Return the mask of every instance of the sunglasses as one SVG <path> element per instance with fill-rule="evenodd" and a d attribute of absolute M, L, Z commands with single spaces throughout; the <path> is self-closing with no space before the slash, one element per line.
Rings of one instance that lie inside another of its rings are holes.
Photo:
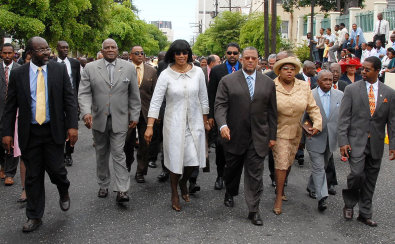
<path fill-rule="evenodd" d="M 187 51 L 177 51 L 176 50 L 175 55 L 180 56 L 182 54 L 183 55 L 187 55 L 190 53 Z"/>
<path fill-rule="evenodd" d="M 282 67 L 281 69 L 286 71 L 291 70 L 291 71 L 295 71 L 296 69 L 292 67 Z"/>
<path fill-rule="evenodd" d="M 140 55 L 144 55 L 144 53 L 142 50 L 141 52 L 137 51 L 133 53 L 133 54 L 137 56 Z"/>
<path fill-rule="evenodd" d="M 240 53 L 236 51 L 231 52 L 233 51 L 227 51 L 227 53 L 226 51 L 227 55 L 232 55 L 232 54 L 236 56 L 237 55 Z"/>

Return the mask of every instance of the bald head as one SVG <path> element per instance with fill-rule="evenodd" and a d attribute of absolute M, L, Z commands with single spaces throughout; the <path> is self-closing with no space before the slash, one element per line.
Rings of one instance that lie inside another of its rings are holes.
<path fill-rule="evenodd" d="M 37 36 L 30 38 L 27 42 L 27 48 L 26 46 L 27 53 L 31 55 L 31 62 L 40 67 L 48 63 L 51 51 L 46 40 L 43 38 Z"/>

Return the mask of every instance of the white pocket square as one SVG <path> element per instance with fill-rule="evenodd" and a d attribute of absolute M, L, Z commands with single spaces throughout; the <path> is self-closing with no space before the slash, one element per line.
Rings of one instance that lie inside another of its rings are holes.
<path fill-rule="evenodd" d="M 123 81 L 124 83 L 128 83 L 130 80 L 127 78 L 126 77 Z"/>

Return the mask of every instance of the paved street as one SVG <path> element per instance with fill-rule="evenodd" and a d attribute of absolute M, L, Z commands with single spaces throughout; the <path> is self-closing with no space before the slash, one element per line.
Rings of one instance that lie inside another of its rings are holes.
<path fill-rule="evenodd" d="M 306 190 L 307 179 L 310 173 L 310 167 L 307 155 L 305 167 L 293 166 L 286 192 L 290 201 L 283 203 L 283 215 L 275 216 L 271 211 L 274 201 L 274 191 L 270 184 L 266 161 L 264 177 L 265 187 L 261 205 L 261 214 L 265 224 L 261 227 L 253 226 L 247 218 L 248 211 L 242 194 L 235 198 L 235 206 L 232 210 L 223 205 L 224 191 L 217 191 L 212 188 L 216 176 L 215 165 L 211 164 L 211 173 L 200 173 L 198 181 L 203 189 L 193 197 L 190 203 L 181 202 L 182 211 L 178 213 L 171 209 L 170 200 L 170 183 L 160 183 L 155 179 L 162 169 L 150 169 L 145 184 L 138 184 L 134 181 L 135 163 L 133 167 L 130 193 L 131 201 L 124 207 L 115 205 L 115 193 L 111 193 L 108 198 L 100 200 L 97 196 L 98 186 L 96 182 L 95 159 L 91 133 L 80 122 L 80 133 L 74 155 L 74 165 L 69 169 L 71 208 L 68 212 L 63 212 L 59 209 L 57 188 L 46 178 L 46 208 L 42 225 L 37 231 L 27 234 L 21 232 L 22 226 L 26 220 L 24 206 L 16 203 L 21 189 L 18 171 L 15 186 L 7 187 L 0 183 L 0 243 L 173 243 L 349 243 L 395 243 L 395 204 L 394 200 L 395 190 L 395 161 L 388 162 L 388 146 L 386 146 L 385 154 L 374 197 L 374 219 L 380 225 L 376 228 L 368 227 L 356 221 L 345 222 L 342 216 L 343 203 L 340 192 L 345 185 L 349 168 L 347 164 L 340 161 L 337 154 L 335 158 L 339 183 L 337 196 L 329 196 L 328 203 L 329 208 L 324 214 L 318 213 L 316 201 L 308 197 Z M 211 154 L 209 158 L 214 159 L 215 155 Z"/>

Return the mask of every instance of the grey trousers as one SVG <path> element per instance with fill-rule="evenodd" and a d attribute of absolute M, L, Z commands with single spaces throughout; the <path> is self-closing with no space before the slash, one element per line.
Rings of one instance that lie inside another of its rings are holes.
<path fill-rule="evenodd" d="M 375 188 L 376 183 L 380 169 L 382 159 L 374 159 L 371 157 L 370 146 L 370 139 L 369 139 L 366 146 L 364 153 L 361 157 L 350 157 L 349 162 L 350 167 L 351 171 L 347 178 L 347 183 L 348 189 L 343 189 L 343 197 L 345 204 L 346 208 L 353 208 L 358 202 L 359 208 L 359 215 L 365 218 L 372 218 L 372 200 Z"/>
<path fill-rule="evenodd" d="M 328 144 L 327 145 L 326 149 L 324 153 L 320 153 L 314 152 L 308 150 L 312 164 L 312 172 L 310 176 L 307 188 L 311 191 L 315 191 L 317 198 L 317 200 L 320 200 L 325 197 L 328 197 L 328 190 L 327 183 L 326 174 L 325 170 L 332 155 L 332 152 L 330 152 Z"/>
<path fill-rule="evenodd" d="M 112 125 L 111 118 L 108 117 L 105 130 L 103 133 L 96 130 L 92 130 L 94 140 L 96 144 L 95 148 L 96 152 L 97 170 L 97 178 L 100 188 L 108 188 L 110 184 L 111 180 L 109 165 L 109 158 L 111 152 L 115 176 L 114 191 L 127 192 L 130 186 L 130 176 L 126 166 L 126 157 L 123 149 L 124 147 L 127 132 L 115 133 L 112 130 Z"/>

